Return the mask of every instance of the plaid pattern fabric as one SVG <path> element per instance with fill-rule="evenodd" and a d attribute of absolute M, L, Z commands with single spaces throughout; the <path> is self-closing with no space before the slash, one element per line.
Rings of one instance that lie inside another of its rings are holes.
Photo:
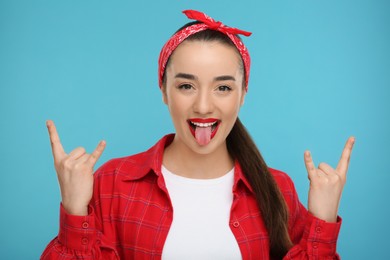
<path fill-rule="evenodd" d="M 162 250 L 173 218 L 174 213 L 161 171 L 162 160 L 164 148 L 173 140 L 174 135 L 167 135 L 154 146 L 147 151 L 136 155 L 112 160 L 104 164 L 95 174 L 94 193 L 89 208 L 89 216 L 74 216 L 67 214 L 61 204 L 60 209 L 60 226 L 58 236 L 51 241 L 42 255 L 40 259 L 161 259 Z M 290 211 L 289 228 L 290 236 L 295 245 L 283 259 L 340 259 L 336 253 L 336 244 L 341 222 L 340 217 L 336 223 L 327 223 L 310 215 L 299 201 L 292 181 L 285 173 L 272 169 L 271 170 L 283 194 Z M 235 164 L 233 193 L 234 197 L 230 218 L 230 228 L 238 243 L 243 259 L 269 259 L 269 239 L 262 218 L 253 195 L 252 188 L 244 177 L 239 164 Z"/>

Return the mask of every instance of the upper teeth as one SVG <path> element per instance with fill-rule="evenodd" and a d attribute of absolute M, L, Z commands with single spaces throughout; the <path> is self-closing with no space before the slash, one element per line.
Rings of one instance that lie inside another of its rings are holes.
<path fill-rule="evenodd" d="M 204 123 L 192 122 L 191 120 L 191 123 L 198 127 L 209 127 L 217 123 L 217 121 L 209 123 Z"/>

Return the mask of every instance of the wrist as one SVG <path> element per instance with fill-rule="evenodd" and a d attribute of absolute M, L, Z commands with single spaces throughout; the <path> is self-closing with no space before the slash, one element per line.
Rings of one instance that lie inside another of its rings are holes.
<path fill-rule="evenodd" d="M 336 223 L 337 221 L 337 214 L 333 214 L 321 213 L 323 214 L 316 212 L 314 212 L 310 210 L 308 211 L 315 217 L 324 221 L 328 223 Z"/>
<path fill-rule="evenodd" d="M 62 203 L 63 207 L 67 214 L 78 216 L 87 216 L 88 214 L 88 206 L 72 206 L 67 204 L 63 202 Z"/>

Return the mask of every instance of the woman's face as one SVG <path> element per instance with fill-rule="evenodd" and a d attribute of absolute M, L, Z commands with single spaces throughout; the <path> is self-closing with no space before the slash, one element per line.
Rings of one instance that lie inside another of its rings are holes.
<path fill-rule="evenodd" d="M 245 94 L 243 87 L 243 71 L 239 54 L 233 47 L 214 41 L 210 42 L 198 41 L 185 41 L 177 47 L 171 57 L 169 65 L 166 69 L 166 80 L 163 89 L 163 101 L 168 106 L 176 131 L 175 139 L 197 153 L 206 154 L 221 148 L 226 149 L 226 139 L 236 120 L 240 107 L 243 103 Z"/>

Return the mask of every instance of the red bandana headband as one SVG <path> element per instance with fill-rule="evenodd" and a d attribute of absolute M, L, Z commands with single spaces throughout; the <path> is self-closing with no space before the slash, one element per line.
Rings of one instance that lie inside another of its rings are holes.
<path fill-rule="evenodd" d="M 235 35 L 239 34 L 250 37 L 251 33 L 239 29 L 226 26 L 220 22 L 215 20 L 203 13 L 193 10 L 186 10 L 182 12 L 190 19 L 196 20 L 202 22 L 202 23 L 192 25 L 181 30 L 173 35 L 167 42 L 163 47 L 160 53 L 158 66 L 159 66 L 158 72 L 159 74 L 159 85 L 161 89 L 164 72 L 166 68 L 167 62 L 169 58 L 173 52 L 178 46 L 183 41 L 190 36 L 198 32 L 208 29 L 215 30 L 223 33 L 227 35 L 231 40 L 234 44 L 238 50 L 240 54 L 244 64 L 246 80 L 246 91 L 248 88 L 248 84 L 250 68 L 250 57 L 249 53 L 243 42 Z"/>

